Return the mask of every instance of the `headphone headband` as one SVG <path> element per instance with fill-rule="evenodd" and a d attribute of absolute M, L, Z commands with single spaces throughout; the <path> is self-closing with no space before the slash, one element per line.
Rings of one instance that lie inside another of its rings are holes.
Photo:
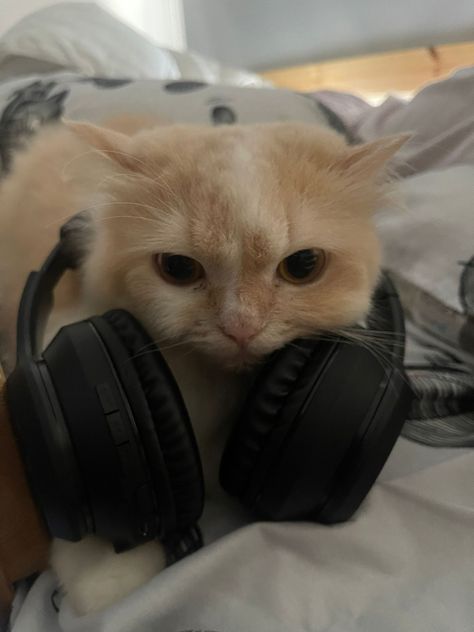
<path fill-rule="evenodd" d="M 62 241 L 60 241 L 51 252 L 39 270 L 30 273 L 23 291 L 19 308 L 17 324 L 17 364 L 33 359 L 37 359 L 40 354 L 42 340 L 47 319 L 53 306 L 53 291 L 58 282 L 67 269 L 73 267 L 73 264 L 64 252 Z"/>
<path fill-rule="evenodd" d="M 370 329 L 387 332 L 387 341 L 384 345 L 391 355 L 399 361 L 402 366 L 405 352 L 405 327 L 403 310 L 399 296 L 393 283 L 387 273 L 384 272 L 375 290 L 373 297 L 373 306 L 368 316 L 367 323 Z"/>

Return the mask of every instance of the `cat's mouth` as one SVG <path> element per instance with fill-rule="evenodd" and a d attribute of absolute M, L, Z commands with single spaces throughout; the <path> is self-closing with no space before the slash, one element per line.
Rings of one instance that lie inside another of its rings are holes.
<path fill-rule="evenodd" d="M 251 350 L 240 350 L 236 353 L 235 353 L 226 360 L 224 360 L 228 368 L 233 370 L 240 371 L 250 370 L 251 369 L 262 360 L 262 354 L 258 354 L 250 351 Z"/>
<path fill-rule="evenodd" d="M 243 347 L 223 340 L 218 344 L 209 345 L 201 342 L 196 345 L 199 350 L 209 357 L 223 369 L 234 371 L 245 371 L 250 370 L 260 363 L 270 351 L 260 349 L 259 345 L 253 344 Z"/>

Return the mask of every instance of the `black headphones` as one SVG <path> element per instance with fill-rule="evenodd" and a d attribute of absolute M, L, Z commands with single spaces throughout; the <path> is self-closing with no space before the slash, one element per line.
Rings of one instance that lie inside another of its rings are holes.
<path fill-rule="evenodd" d="M 154 538 L 167 539 L 194 526 L 203 510 L 204 486 L 199 454 L 189 418 L 178 387 L 161 354 L 139 322 L 127 311 L 117 310 L 63 327 L 44 351 L 39 350 L 45 322 L 51 308 L 54 287 L 66 269 L 75 265 L 61 241 L 38 272 L 31 272 L 23 293 L 18 318 L 17 363 L 7 382 L 7 400 L 12 421 L 34 496 L 52 536 L 74 541 L 92 532 L 112 541 L 117 550 L 123 550 Z M 306 519 L 330 524 L 350 518 L 370 489 L 392 449 L 414 397 L 403 370 L 404 342 L 403 313 L 393 284 L 385 277 L 374 294 L 374 316 L 368 320 L 373 329 L 394 332 L 383 351 L 385 362 L 371 353 L 364 345 L 337 337 L 329 341 L 299 339 L 272 355 L 257 378 L 228 441 L 221 462 L 220 479 L 223 487 L 242 501 L 258 518 L 274 520 Z M 146 346 L 154 351 L 146 354 L 137 353 Z"/>

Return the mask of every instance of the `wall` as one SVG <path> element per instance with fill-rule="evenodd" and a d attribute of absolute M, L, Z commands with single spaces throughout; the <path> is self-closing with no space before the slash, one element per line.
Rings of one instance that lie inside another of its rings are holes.
<path fill-rule="evenodd" d="M 211 56 L 229 64 L 256 69 L 343 56 L 403 48 L 470 40 L 474 39 L 474 0 L 183 0 L 187 39 L 190 48 Z"/>

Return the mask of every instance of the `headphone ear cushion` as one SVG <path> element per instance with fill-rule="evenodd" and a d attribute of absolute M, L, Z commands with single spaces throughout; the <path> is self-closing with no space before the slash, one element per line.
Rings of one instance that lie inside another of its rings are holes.
<path fill-rule="evenodd" d="M 290 346 L 285 347 L 276 353 L 259 376 L 248 398 L 240 417 L 229 438 L 221 461 L 220 476 L 221 484 L 228 492 L 241 498 L 245 495 L 249 482 L 254 476 L 255 469 L 263 450 L 267 445 L 269 435 L 277 429 L 281 420 L 281 413 L 296 389 L 302 386 L 300 379 L 306 368 L 316 354 L 326 357 L 331 349 L 326 345 L 323 352 L 321 342 L 306 340 L 299 344 L 297 340 Z"/>
<path fill-rule="evenodd" d="M 164 359 L 145 330 L 131 314 L 123 310 L 111 310 L 102 317 L 111 326 L 122 342 L 137 373 L 151 416 L 163 457 L 175 505 L 177 529 L 183 529 L 195 523 L 202 513 L 204 494 L 203 476 L 199 454 L 192 427 L 183 400 L 173 376 Z"/>

